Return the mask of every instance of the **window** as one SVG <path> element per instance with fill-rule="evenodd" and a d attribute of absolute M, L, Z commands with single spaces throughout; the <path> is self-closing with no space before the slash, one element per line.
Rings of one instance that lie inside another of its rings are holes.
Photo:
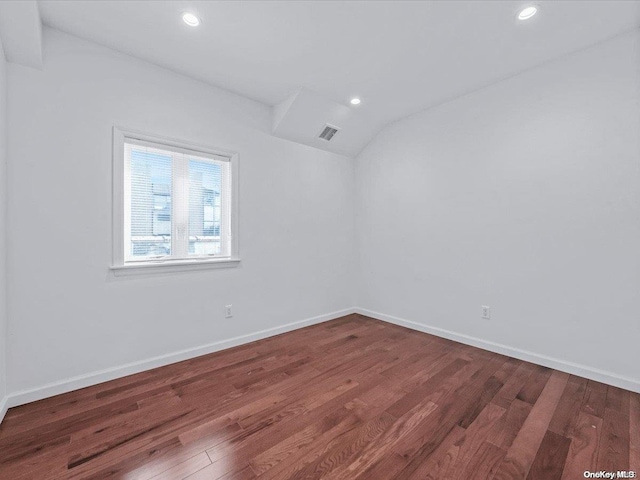
<path fill-rule="evenodd" d="M 237 253 L 236 213 L 237 155 L 114 128 L 114 258 L 113 269 L 117 271 L 146 271 L 148 267 L 177 268 L 199 268 L 215 266 L 230 266 L 238 263 Z"/>

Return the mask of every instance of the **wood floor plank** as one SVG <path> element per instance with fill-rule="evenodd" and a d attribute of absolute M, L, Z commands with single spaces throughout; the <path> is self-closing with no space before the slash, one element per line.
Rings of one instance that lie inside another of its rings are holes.
<path fill-rule="evenodd" d="M 517 395 L 516 398 L 531 404 L 535 404 L 552 372 L 551 369 L 541 366 L 537 366 L 532 375 Z"/>
<path fill-rule="evenodd" d="M 393 377 L 397 382 L 397 386 L 409 394 L 425 383 L 432 377 L 441 371 L 445 367 L 455 360 L 459 360 L 472 364 L 473 360 L 467 356 L 462 355 L 458 352 L 454 350 L 438 350 L 432 349 L 426 354 L 424 359 L 419 364 L 420 369 L 415 372 L 409 372 L 405 375 L 400 375 Z"/>
<path fill-rule="evenodd" d="M 576 425 L 588 381 L 586 379 L 574 376 L 570 376 L 567 386 L 562 396 L 549 426 L 549 430 L 560 435 L 567 437 L 571 436 L 571 429 Z"/>
<path fill-rule="evenodd" d="M 255 474 L 248 465 L 238 467 L 229 471 L 226 469 L 220 472 L 219 465 L 213 464 L 204 468 L 181 480 L 251 480 L 256 478 Z"/>
<path fill-rule="evenodd" d="M 299 431 L 273 446 L 251 459 L 249 463 L 254 473 L 259 476 L 267 471 L 290 456 L 310 445 L 316 443 L 319 437 L 323 434 L 338 427 L 343 431 L 343 424 L 347 427 L 358 424 L 358 418 L 352 415 L 350 409 L 343 408 L 324 418 L 320 421 L 310 425 L 304 429 Z"/>
<path fill-rule="evenodd" d="M 205 451 L 201 453 L 190 458 L 155 476 L 151 477 L 152 480 L 172 480 L 185 478 L 212 464 Z"/>
<path fill-rule="evenodd" d="M 498 391 L 504 384 L 494 375 L 488 379 L 477 397 L 477 401 L 472 408 L 465 412 L 465 414 L 458 423 L 463 428 L 468 428 L 485 409 L 487 405 L 493 398 Z M 502 407 L 498 407 L 497 405 L 492 405 L 490 408 L 496 407 L 503 411 Z"/>
<path fill-rule="evenodd" d="M 548 430 L 547 431 L 539 448 L 526 480 L 561 480 L 562 475 L 571 440 L 568 438 Z"/>
<path fill-rule="evenodd" d="M 464 442 L 457 459 L 454 470 L 445 478 L 450 478 L 453 480 L 467 480 L 470 471 L 467 466 L 478 462 L 477 456 L 482 447 L 486 445 L 485 439 L 495 423 L 503 417 L 505 413 L 505 409 L 496 405 L 489 404 L 466 430 Z M 499 449 L 494 449 L 488 448 L 486 454 L 490 456 L 486 459 L 497 460 L 494 456 L 502 458 L 506 452 Z M 489 470 L 497 469 L 497 465 L 493 464 Z"/>
<path fill-rule="evenodd" d="M 491 402 L 508 409 L 510 405 L 515 399 L 533 373 L 536 366 L 522 361 L 514 373 L 505 381 L 503 386 Z"/>
<path fill-rule="evenodd" d="M 400 473 L 406 465 L 406 459 L 396 454 L 390 454 L 383 457 L 371 467 L 361 474 L 354 478 L 358 480 L 381 479 L 393 479 L 400 478 Z"/>
<path fill-rule="evenodd" d="M 628 414 L 629 404 L 630 392 L 614 386 L 608 386 L 606 396 L 605 407 L 614 410 L 624 414 Z"/>
<path fill-rule="evenodd" d="M 335 478 L 368 480 L 555 479 L 581 479 L 584 471 L 640 469 L 640 395 L 356 314 L 240 346 L 10 409 L 0 427 L 0 478 L 10 480 L 85 480 L 112 479 L 269 480 Z"/>
<path fill-rule="evenodd" d="M 187 459 L 189 459 L 204 452 L 204 450 L 195 444 L 184 446 L 177 438 L 175 442 L 170 442 L 162 449 L 156 447 L 147 462 L 143 462 L 137 467 L 133 467 L 127 458 L 123 458 L 123 464 L 120 469 L 115 466 L 112 470 L 122 471 L 125 478 L 139 480 L 148 480 L 182 463 Z M 235 429 L 241 429 L 236 425 L 232 427 L 227 427 L 218 432 L 219 436 L 230 436 Z"/>
<path fill-rule="evenodd" d="M 473 459 L 484 442 L 487 435 L 494 425 L 505 413 L 505 409 L 496 405 L 492 404 L 483 409 L 481 413 L 468 428 L 465 429 L 463 434 L 459 436 L 446 452 L 441 453 L 447 460 L 445 468 L 442 463 L 438 465 L 437 478 L 443 480 L 457 480 L 465 474 L 467 466 Z M 416 479 L 421 479 L 434 472 L 426 462 L 420 465 L 411 475 L 409 478 Z"/>
<path fill-rule="evenodd" d="M 602 418 L 604 417 L 604 410 L 606 405 L 607 385 L 591 380 L 589 380 L 586 389 L 582 406 L 582 410 L 587 413 Z"/>
<path fill-rule="evenodd" d="M 450 465 L 454 462 L 457 457 L 457 446 L 465 436 L 466 430 L 455 424 L 453 427 L 436 447 L 431 455 L 421 462 L 417 469 L 412 472 L 403 474 L 403 478 L 411 479 L 430 480 L 440 480 L 446 471 L 450 471 Z"/>
<path fill-rule="evenodd" d="M 387 410 L 392 415 L 397 418 L 401 417 L 424 399 L 425 395 L 433 395 L 434 390 L 444 384 L 458 373 L 462 371 L 465 366 L 469 365 L 469 362 L 457 358 L 426 381 L 419 387 L 399 400 Z M 455 388 L 458 384 L 450 382 L 452 386 L 451 388 Z"/>
<path fill-rule="evenodd" d="M 290 418 L 280 422 L 275 422 L 280 418 L 277 416 L 261 425 L 252 426 L 250 430 L 241 433 L 238 437 L 222 443 L 206 451 L 214 462 L 223 462 L 230 457 L 250 459 L 292 435 L 302 428 L 300 422 L 305 426 L 317 421 L 338 408 L 342 408 L 357 396 L 365 393 L 375 385 L 362 385 L 350 390 L 332 399 L 321 406 L 305 414 L 300 418 Z M 312 392 L 316 391 L 318 385 L 314 385 Z"/>
<path fill-rule="evenodd" d="M 526 478 L 539 447 L 542 442 L 552 417 L 568 381 L 569 376 L 564 373 L 553 371 L 538 399 L 513 442 L 494 477 L 497 480 L 504 480 L 518 478 Z"/>
<path fill-rule="evenodd" d="M 386 432 L 362 450 L 356 459 L 347 465 L 342 465 L 329 473 L 325 478 L 332 479 L 347 479 L 356 478 L 360 475 L 368 476 L 368 472 L 383 458 L 388 456 L 394 449 L 397 443 L 404 437 L 420 426 L 423 421 L 437 409 L 437 405 L 429 401 L 416 405 L 402 416 L 396 420 Z"/>
<path fill-rule="evenodd" d="M 629 430 L 629 416 L 614 409 L 605 408 L 602 431 L 601 432 L 601 442 L 598 454 L 598 465 L 602 468 L 609 471 L 627 470 L 629 467 L 629 451 L 630 447 Z"/>
<path fill-rule="evenodd" d="M 510 448 L 513 442 L 533 407 L 528 403 L 515 399 L 510 404 L 509 408 L 504 416 L 503 416 L 495 423 L 493 428 L 487 436 L 487 442 L 491 443 L 497 447 L 506 451 Z"/>
<path fill-rule="evenodd" d="M 506 454 L 506 451 L 488 442 L 484 442 L 476 452 L 471 460 L 467 465 L 465 469 L 458 474 L 458 478 L 469 480 L 490 480 L 495 474 L 501 462 Z"/>
<path fill-rule="evenodd" d="M 630 396 L 630 426 L 630 470 L 637 472 L 640 476 L 640 395 L 631 393 Z"/>
<path fill-rule="evenodd" d="M 292 479 L 319 478 L 326 475 L 334 469 L 350 460 L 371 442 L 387 430 L 397 420 L 386 412 L 370 420 L 363 425 L 346 431 L 341 434 L 316 443 L 315 447 L 322 447 L 309 449 L 288 465 L 282 464 L 268 471 L 259 477 L 263 480 L 277 480 L 283 478 Z"/>
<path fill-rule="evenodd" d="M 598 471 L 598 454 L 603 421 L 601 418 L 584 412 L 580 412 L 576 427 L 572 429 L 570 446 L 567 455 L 562 477 L 562 480 L 571 480 L 579 477 L 586 471 Z"/>
<path fill-rule="evenodd" d="M 420 428 L 413 432 L 400 442 L 396 448 L 396 452 L 409 460 L 400 475 L 408 478 L 431 456 L 441 443 L 468 413 L 476 408 L 479 394 L 482 390 L 486 381 L 505 363 L 505 357 L 495 356 L 472 374 L 469 380 L 464 380 L 454 389 L 449 390 L 446 395 L 438 397 L 440 402 L 438 410 Z"/>

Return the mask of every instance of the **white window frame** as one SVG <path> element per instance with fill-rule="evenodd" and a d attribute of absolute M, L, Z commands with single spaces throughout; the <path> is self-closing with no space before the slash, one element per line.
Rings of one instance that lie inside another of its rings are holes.
<path fill-rule="evenodd" d="M 150 273 L 172 272 L 216 268 L 236 267 L 240 261 L 238 244 L 238 153 L 141 132 L 114 125 L 113 130 L 113 154 L 112 215 L 113 248 L 111 269 L 115 275 L 126 275 Z M 230 214 L 230 256 L 216 257 L 210 255 L 190 256 L 186 258 L 155 258 L 130 261 L 126 261 L 125 252 L 125 142 L 128 140 L 151 143 L 159 148 L 165 147 L 169 150 L 180 150 L 193 153 L 194 155 L 224 157 L 230 164 L 231 205 L 229 210 Z"/>

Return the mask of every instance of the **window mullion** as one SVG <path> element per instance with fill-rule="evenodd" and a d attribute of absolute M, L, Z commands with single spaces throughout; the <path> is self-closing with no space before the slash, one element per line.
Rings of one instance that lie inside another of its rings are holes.
<path fill-rule="evenodd" d="M 221 252 L 223 256 L 228 256 L 230 253 L 230 233 L 231 235 L 230 226 L 230 198 L 229 194 L 230 184 L 230 177 L 231 171 L 229 163 L 221 163 L 222 180 L 221 183 L 222 187 L 221 204 L 221 231 L 220 231 L 222 247 Z"/>
<path fill-rule="evenodd" d="M 172 183 L 172 257 L 179 258 L 184 258 L 188 256 L 188 194 L 188 160 L 186 156 L 179 153 L 173 154 Z"/>
<path fill-rule="evenodd" d="M 130 147 L 126 146 L 123 146 L 123 165 L 124 163 L 123 184 L 123 243 L 124 247 L 122 251 L 123 253 L 123 260 L 129 260 L 132 255 L 131 230 L 131 156 Z"/>

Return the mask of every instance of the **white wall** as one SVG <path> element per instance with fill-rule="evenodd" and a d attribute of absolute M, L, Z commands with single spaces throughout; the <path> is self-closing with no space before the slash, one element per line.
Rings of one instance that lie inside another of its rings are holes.
<path fill-rule="evenodd" d="M 270 136 L 270 110 L 263 105 L 70 36 L 46 28 L 43 71 L 9 65 L 8 179 L 7 266 L 9 304 L 8 389 L 21 402 L 127 372 L 121 369 L 92 378 L 90 374 L 307 319 L 326 319 L 355 305 L 389 319 L 404 319 L 496 344 L 596 370 L 639 383 L 640 245 L 640 41 L 637 34 L 630 34 L 554 62 L 387 127 L 357 160 L 355 169 L 351 160 Z M 240 268 L 117 279 L 107 270 L 111 260 L 111 129 L 115 124 L 240 152 Z M 478 313 L 482 303 L 493 307 L 493 319 L 481 322 Z M 222 320 L 223 305 L 234 304 L 234 319 Z M 359 258 L 358 277 L 354 276 L 353 257 Z"/>
<path fill-rule="evenodd" d="M 360 269 L 358 305 L 366 310 L 471 337 L 462 341 L 484 340 L 544 356 L 578 365 L 624 378 L 617 383 L 640 389 L 640 139 L 640 46 L 638 33 L 631 33 L 524 73 L 387 127 L 357 159 L 357 228 Z M 492 320 L 480 320 L 480 305 L 492 306 Z"/>
<path fill-rule="evenodd" d="M 11 64 L 9 68 L 9 196 L 8 231 L 9 314 L 8 387 L 11 394 L 74 377 L 315 317 L 352 308 L 353 197 L 354 169 L 352 160 L 270 136 L 271 113 L 269 107 L 56 31 L 44 30 L 44 70 L 39 71 Z M 130 278 L 114 278 L 108 271 L 111 260 L 111 129 L 114 124 L 240 152 L 240 253 L 243 260 L 239 268 Z M 234 319 L 223 320 L 223 305 L 234 304 Z"/>
<path fill-rule="evenodd" d="M 0 421 L 2 420 L 5 410 L 4 400 L 7 393 L 6 384 L 6 331 L 7 327 L 6 266 L 6 207 L 7 203 L 6 190 L 6 151 L 7 147 L 6 134 L 6 128 L 7 110 L 6 106 L 7 90 L 7 71 L 3 48 L 0 42 Z"/>

